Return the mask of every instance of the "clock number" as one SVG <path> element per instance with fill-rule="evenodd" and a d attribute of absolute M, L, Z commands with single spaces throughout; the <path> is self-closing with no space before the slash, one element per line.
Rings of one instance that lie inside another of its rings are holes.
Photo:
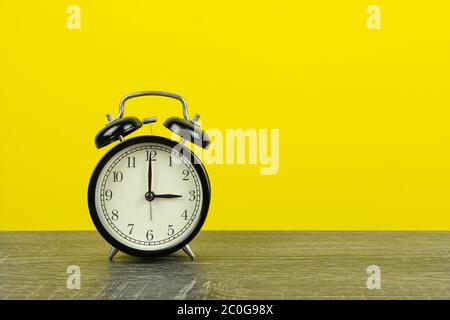
<path fill-rule="evenodd" d="M 147 231 L 146 236 L 146 237 L 148 241 L 152 241 L 154 237 L 153 233 L 153 229 L 152 231 L 151 229 Z"/>
<path fill-rule="evenodd" d="M 112 214 L 111 218 L 113 221 L 117 221 L 119 217 L 118 215 L 118 211 L 119 210 L 116 209 L 112 210 Z"/>
<path fill-rule="evenodd" d="M 131 235 L 134 228 L 134 224 L 128 224 L 127 227 L 130 228 L 129 234 Z"/>
<path fill-rule="evenodd" d="M 170 236 L 172 236 L 175 232 L 174 228 L 173 230 L 173 225 L 168 225 L 168 231 L 167 235 Z"/>
<path fill-rule="evenodd" d="M 189 195 L 190 193 L 189 201 L 193 201 L 196 200 L 196 194 L 195 190 L 190 190 Z"/>
<path fill-rule="evenodd" d="M 172 167 L 172 155 L 169 155 L 169 167 Z"/>
<path fill-rule="evenodd" d="M 127 165 L 128 163 L 127 167 L 130 168 L 135 168 L 136 166 L 136 158 L 134 157 L 128 157 L 127 160 L 128 161 Z"/>
<path fill-rule="evenodd" d="M 188 175 L 189 177 L 189 170 L 183 170 L 182 173 L 184 176 L 182 180 L 184 181 L 188 181 L 189 180 Z"/>
<path fill-rule="evenodd" d="M 185 220 L 189 219 L 188 218 L 188 215 L 187 210 L 188 209 L 184 210 L 183 214 L 181 215 L 184 219 Z"/>
<path fill-rule="evenodd" d="M 113 182 L 121 182 L 123 179 L 123 173 L 120 171 L 114 171 L 113 174 Z"/>
<path fill-rule="evenodd" d="M 152 151 L 147 150 L 146 153 L 146 161 L 150 161 L 148 160 L 151 159 L 151 161 L 156 161 L 156 157 L 157 153 L 155 150 L 150 150 Z"/>
<path fill-rule="evenodd" d="M 106 190 L 105 193 L 105 197 L 107 201 L 110 201 L 111 200 L 113 195 L 111 190 Z"/>

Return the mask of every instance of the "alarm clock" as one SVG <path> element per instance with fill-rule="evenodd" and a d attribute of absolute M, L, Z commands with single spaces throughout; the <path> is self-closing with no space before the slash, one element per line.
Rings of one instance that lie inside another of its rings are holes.
<path fill-rule="evenodd" d="M 210 139 L 198 124 L 199 115 L 189 118 L 187 104 L 184 98 L 173 93 L 158 91 L 144 91 L 129 94 L 121 99 L 117 118 L 107 113 L 108 124 L 95 136 L 95 146 L 101 148 L 117 142 L 101 159 L 96 166 L 90 180 L 88 190 L 88 204 L 91 217 L 95 226 L 103 238 L 112 246 L 108 256 L 110 260 L 120 251 L 131 255 L 143 257 L 154 257 L 169 254 L 181 249 L 192 259 L 196 258 L 188 244 L 199 232 L 207 216 L 211 195 L 210 181 L 206 170 L 200 159 L 186 145 L 187 140 L 203 148 L 209 147 Z M 164 122 L 164 126 L 181 138 L 179 142 L 160 136 L 146 135 L 125 139 L 125 137 L 146 125 L 157 122 L 157 118 L 153 116 L 141 120 L 135 117 L 124 117 L 124 107 L 127 100 L 143 96 L 160 96 L 175 99 L 182 103 L 183 117 L 171 117 Z"/>

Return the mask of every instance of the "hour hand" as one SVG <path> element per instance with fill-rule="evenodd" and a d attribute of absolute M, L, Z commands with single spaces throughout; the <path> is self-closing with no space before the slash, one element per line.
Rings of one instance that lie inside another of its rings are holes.
<path fill-rule="evenodd" d="M 177 198 L 182 197 L 181 195 L 169 194 L 156 194 L 155 193 L 154 198 Z"/>

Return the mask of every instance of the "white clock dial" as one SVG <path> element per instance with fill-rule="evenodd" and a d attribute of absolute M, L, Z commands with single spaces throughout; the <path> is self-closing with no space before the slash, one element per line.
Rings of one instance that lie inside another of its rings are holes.
<path fill-rule="evenodd" d="M 107 232 L 117 241 L 128 247 L 139 250 L 149 251 L 166 249 L 177 245 L 187 238 L 199 223 L 203 195 L 202 184 L 193 164 L 184 158 L 167 145 L 147 142 L 143 143 L 132 144 L 118 152 L 106 162 L 101 171 L 97 180 L 95 191 L 95 207 L 100 222 Z M 152 196 L 149 195 L 149 164 L 151 164 L 151 186 Z"/>

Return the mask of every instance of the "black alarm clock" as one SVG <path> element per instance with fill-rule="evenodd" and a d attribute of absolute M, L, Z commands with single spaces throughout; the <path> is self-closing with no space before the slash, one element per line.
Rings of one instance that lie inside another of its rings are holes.
<path fill-rule="evenodd" d="M 201 129 L 197 122 L 199 115 L 189 118 L 186 101 L 180 96 L 172 93 L 159 91 L 146 91 L 129 94 L 121 99 L 119 110 L 119 115 L 115 120 L 110 113 L 107 114 L 108 124 L 95 136 L 95 144 L 98 149 L 117 142 L 99 161 L 90 179 L 88 190 L 88 204 L 91 217 L 96 228 L 103 237 L 112 246 L 109 256 L 110 260 L 119 251 L 135 256 L 152 257 L 170 254 L 181 249 L 194 260 L 194 255 L 188 244 L 199 232 L 206 218 L 210 204 L 211 192 L 209 177 L 201 161 L 184 143 L 189 141 L 205 149 L 211 141 Z M 176 141 L 159 136 L 145 135 L 125 140 L 126 136 L 147 124 L 157 122 L 156 116 L 140 120 L 135 117 L 124 117 L 124 104 L 129 99 L 141 96 L 161 96 L 175 99 L 181 102 L 183 109 L 183 118 L 172 117 L 165 121 L 164 126 L 179 136 L 181 140 Z"/>

